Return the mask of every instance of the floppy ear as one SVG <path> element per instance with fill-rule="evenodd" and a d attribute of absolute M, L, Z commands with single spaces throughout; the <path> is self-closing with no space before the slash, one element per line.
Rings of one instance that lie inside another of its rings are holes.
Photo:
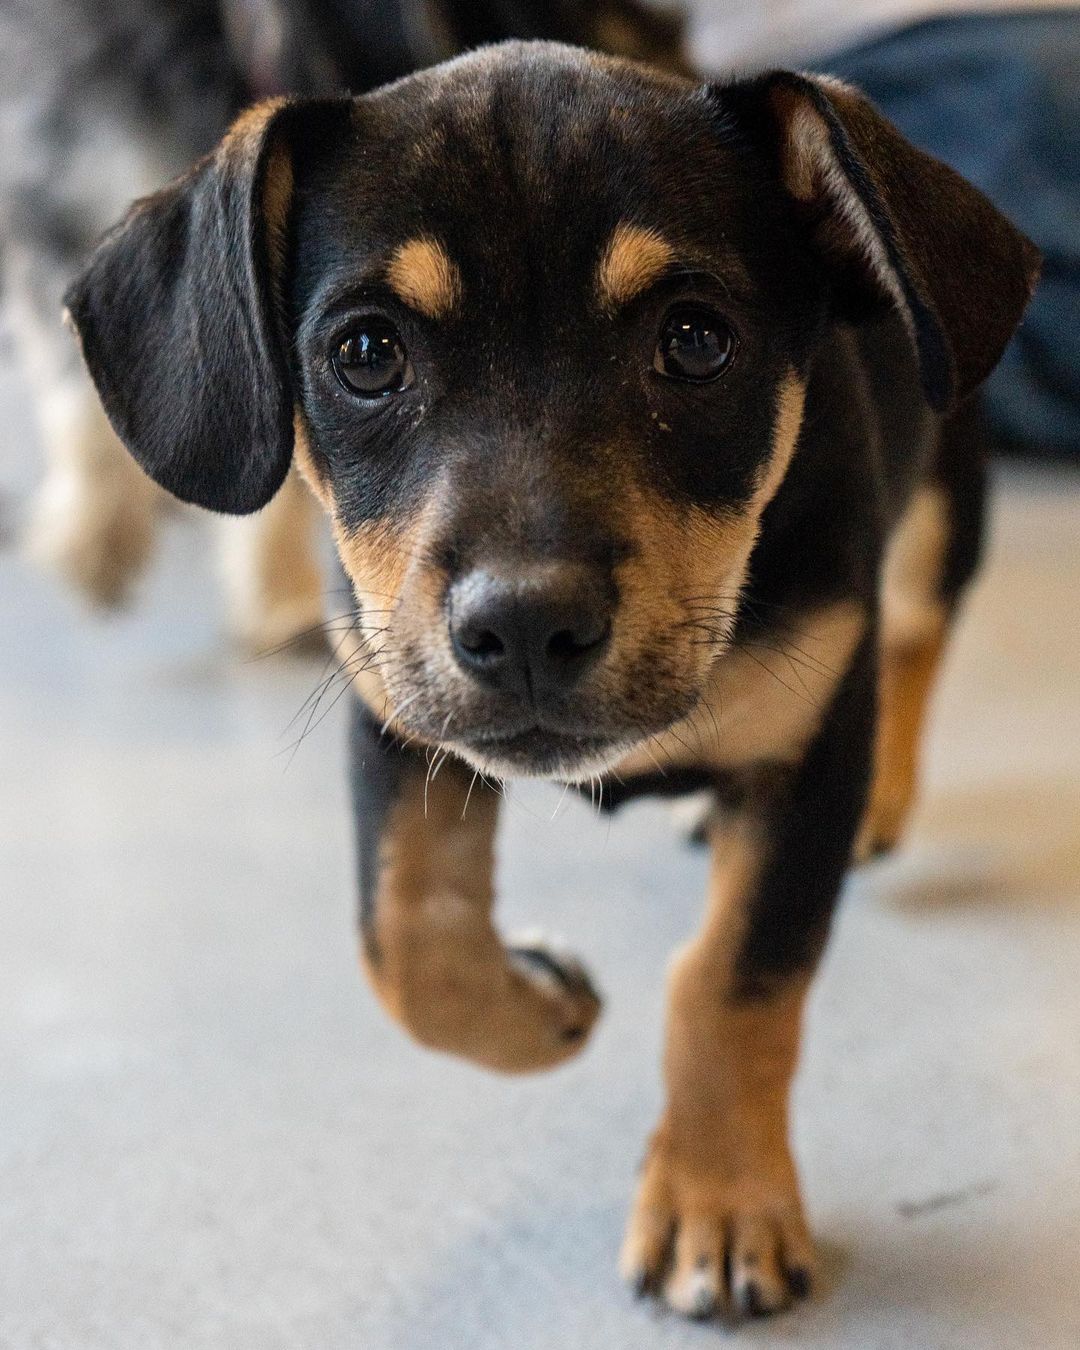
<path fill-rule="evenodd" d="M 90 372 L 114 429 L 144 470 L 177 497 L 217 511 L 244 514 L 265 506 L 284 480 L 292 454 L 292 395 L 281 329 L 280 290 L 293 185 L 289 135 L 307 107 L 274 100 L 243 113 L 213 153 L 164 190 L 138 202 L 99 246 L 64 298 Z"/>
<path fill-rule="evenodd" d="M 980 192 L 946 165 L 915 148 L 858 91 L 832 78 L 777 72 L 718 91 L 721 101 L 772 160 L 786 189 L 796 200 L 842 297 L 857 292 L 893 303 L 903 317 L 916 346 L 924 389 L 931 406 L 942 412 L 969 393 L 991 372 L 1018 323 L 1036 284 L 1041 258 L 1036 248 Z"/>

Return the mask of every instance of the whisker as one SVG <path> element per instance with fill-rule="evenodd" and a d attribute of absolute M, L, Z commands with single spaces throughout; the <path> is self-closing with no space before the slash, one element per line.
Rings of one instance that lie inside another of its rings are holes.
<path fill-rule="evenodd" d="M 651 747 L 651 742 L 656 741 L 656 736 L 652 735 L 646 741 L 642 742 L 642 747 L 653 762 L 661 776 L 666 778 L 667 774 Z"/>
<path fill-rule="evenodd" d="M 420 698 L 423 691 L 418 691 L 392 710 L 383 723 L 380 729 L 380 736 L 385 735 L 392 721 L 396 718 L 400 718 L 403 712 Z"/>
<path fill-rule="evenodd" d="M 495 793 L 505 800 L 509 798 L 503 780 L 490 781 L 481 771 L 481 781 L 487 788 Z"/>
<path fill-rule="evenodd" d="M 435 764 L 431 772 L 431 781 L 433 782 L 444 763 L 451 753 L 450 747 L 443 748 L 441 756 Z"/>
<path fill-rule="evenodd" d="M 472 792 L 480 772 L 477 768 L 472 775 L 462 811 L 461 820 L 465 819 L 469 802 L 471 798 Z"/>
<path fill-rule="evenodd" d="M 811 698 L 782 679 L 774 670 L 745 647 L 739 647 L 747 656 L 771 676 L 784 688 L 794 696 L 805 702 L 811 707 L 818 711 L 818 704 Z"/>

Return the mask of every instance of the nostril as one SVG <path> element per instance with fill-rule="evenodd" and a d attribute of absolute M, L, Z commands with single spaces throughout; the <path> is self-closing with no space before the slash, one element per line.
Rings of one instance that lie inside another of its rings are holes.
<path fill-rule="evenodd" d="M 479 662 L 492 663 L 505 655 L 505 645 L 502 639 L 491 629 L 467 629 L 457 634 L 458 644 L 470 657 Z"/>
<path fill-rule="evenodd" d="M 505 572 L 478 568 L 455 580 L 446 597 L 446 619 L 452 654 L 461 670 L 484 685 L 538 704 L 553 695 L 564 695 L 601 656 L 612 631 L 615 609 L 613 593 L 587 569 L 571 564 L 546 563 Z"/>
<path fill-rule="evenodd" d="M 565 629 L 552 635 L 546 646 L 546 655 L 555 660 L 567 660 L 578 654 L 580 648 L 571 630 Z"/>
<path fill-rule="evenodd" d="M 593 650 L 605 641 L 610 631 L 610 622 L 599 622 L 591 626 L 574 629 L 562 629 L 554 633 L 547 642 L 545 652 L 549 659 L 558 662 L 568 662 Z"/>

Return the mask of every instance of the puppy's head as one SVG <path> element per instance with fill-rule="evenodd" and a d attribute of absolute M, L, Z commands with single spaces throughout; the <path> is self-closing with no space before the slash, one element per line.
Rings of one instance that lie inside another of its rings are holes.
<path fill-rule="evenodd" d="M 724 644 L 764 509 L 779 487 L 799 438 L 807 370 L 829 314 L 893 306 L 910 332 L 928 401 L 945 409 L 989 371 L 1018 320 L 1035 274 L 1035 251 L 966 183 L 910 146 L 850 89 L 785 74 L 717 90 L 558 46 L 512 45 L 483 51 L 356 100 L 261 105 L 238 121 L 215 154 L 166 191 L 139 204 L 102 246 L 68 298 L 88 363 L 116 429 L 149 474 L 180 497 L 220 511 L 251 512 L 271 499 L 294 457 L 328 510 L 361 609 L 369 672 L 401 731 L 448 744 L 485 771 L 579 777 L 611 765 L 625 750 L 690 713 Z"/>

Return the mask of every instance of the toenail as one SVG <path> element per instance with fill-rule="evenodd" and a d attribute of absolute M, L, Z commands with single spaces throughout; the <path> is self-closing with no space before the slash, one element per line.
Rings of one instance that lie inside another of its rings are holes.
<path fill-rule="evenodd" d="M 789 1287 L 795 1298 L 802 1299 L 808 1297 L 811 1289 L 812 1283 L 809 1271 L 801 1266 L 787 1272 L 787 1279 Z"/>

